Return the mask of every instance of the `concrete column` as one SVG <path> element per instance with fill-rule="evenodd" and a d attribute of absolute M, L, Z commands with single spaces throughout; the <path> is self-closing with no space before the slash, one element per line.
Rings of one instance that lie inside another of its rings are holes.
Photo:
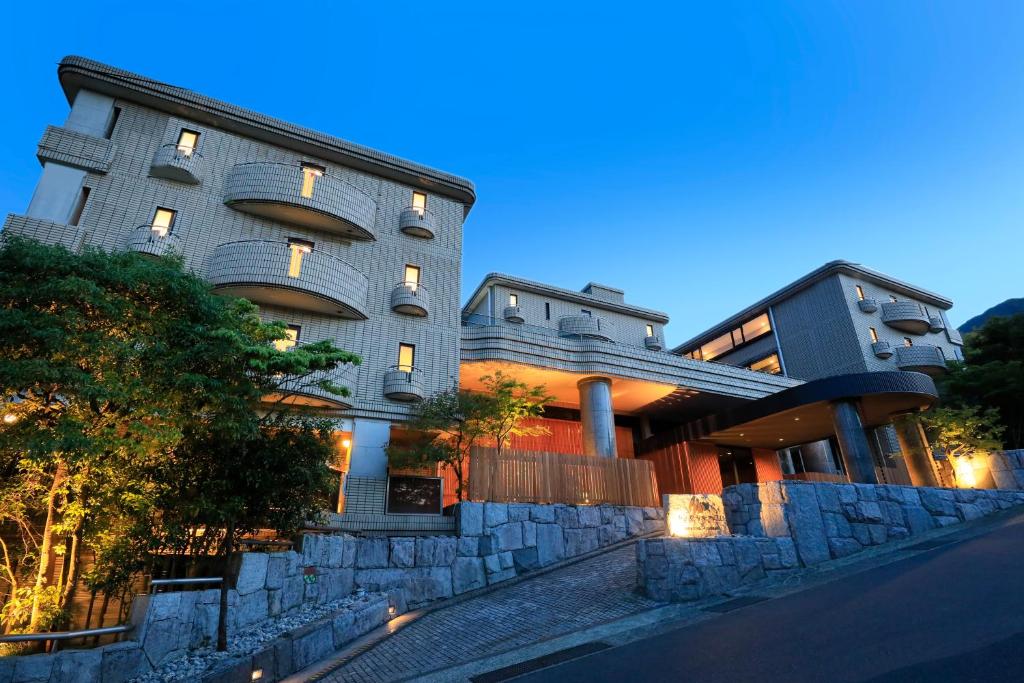
<path fill-rule="evenodd" d="M 862 423 L 857 405 L 854 401 L 846 400 L 832 403 L 831 407 L 834 429 L 848 476 L 851 482 L 876 484 L 877 480 L 874 469 L 872 452 Z"/>
<path fill-rule="evenodd" d="M 613 408 L 611 396 L 611 380 L 603 377 L 591 377 L 578 381 L 582 427 L 583 447 L 585 454 L 611 458 L 617 457 L 616 439 Z"/>
<path fill-rule="evenodd" d="M 934 487 L 939 485 L 935 473 L 927 438 L 921 426 L 913 416 L 908 414 L 897 416 L 892 422 L 913 486 L 921 486 Z"/>
<path fill-rule="evenodd" d="M 804 464 L 806 471 L 833 474 L 837 473 L 828 440 L 822 440 L 801 445 L 801 454 Z"/>

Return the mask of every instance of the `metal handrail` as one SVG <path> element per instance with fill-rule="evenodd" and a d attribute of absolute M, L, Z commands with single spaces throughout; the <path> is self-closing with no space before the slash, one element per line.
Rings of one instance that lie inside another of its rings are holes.
<path fill-rule="evenodd" d="M 151 224 L 144 224 L 137 227 L 132 231 L 133 233 L 140 232 L 145 229 L 153 234 L 150 236 L 161 239 L 165 239 L 172 236 L 174 226 L 167 227 L 167 233 L 161 236 L 155 229 L 157 227 L 164 227 L 162 226 L 155 226 Z"/>
<path fill-rule="evenodd" d="M 0 635 L 0 643 L 8 643 L 42 641 L 54 641 L 49 653 L 53 654 L 58 651 L 58 643 L 61 641 L 87 637 L 126 633 L 133 628 L 129 623 L 115 626 L 59 632 Z"/>
<path fill-rule="evenodd" d="M 410 378 L 417 373 L 422 374 L 423 372 L 421 369 L 415 366 L 401 365 L 397 365 L 389 366 L 388 371 L 393 371 L 402 372 L 410 376 Z"/>
<path fill-rule="evenodd" d="M 427 288 L 422 283 L 414 281 L 402 281 L 395 284 L 395 289 L 401 287 L 410 292 L 413 296 L 417 295 L 420 289 L 426 291 Z"/>
<path fill-rule="evenodd" d="M 166 579 L 151 579 L 149 587 L 149 594 L 155 594 L 155 589 L 161 586 L 197 584 L 218 584 L 223 582 L 223 577 L 194 577 L 190 578 Z"/>
<path fill-rule="evenodd" d="M 175 158 L 186 159 L 197 157 L 202 159 L 203 157 L 196 147 L 191 148 L 191 152 L 186 154 L 181 151 L 183 147 L 187 148 L 188 146 L 181 145 L 177 143 L 169 143 L 161 145 L 161 149 L 171 147 L 175 148 L 176 151 Z"/>

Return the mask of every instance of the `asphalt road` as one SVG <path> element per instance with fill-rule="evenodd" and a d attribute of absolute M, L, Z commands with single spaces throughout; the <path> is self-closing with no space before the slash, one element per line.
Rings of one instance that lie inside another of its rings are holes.
<path fill-rule="evenodd" d="M 1024 516 L 1018 516 L 991 532 L 780 598 L 758 603 L 691 626 L 604 651 L 516 679 L 516 683 L 583 683 L 637 681 L 829 681 L 915 682 L 1024 680 Z"/>

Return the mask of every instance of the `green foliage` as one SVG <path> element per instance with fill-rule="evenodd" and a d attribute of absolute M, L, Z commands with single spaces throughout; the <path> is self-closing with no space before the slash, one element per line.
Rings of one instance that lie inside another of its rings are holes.
<path fill-rule="evenodd" d="M 548 395 L 543 385 L 531 386 L 505 375 L 500 370 L 491 375 L 484 376 L 479 379 L 495 403 L 494 411 L 484 420 L 484 432 L 496 440 L 497 451 L 501 451 L 509 437 L 537 435 L 548 433 L 545 427 L 523 425 L 523 421 L 528 418 L 541 416 L 545 405 L 554 400 L 553 396 Z"/>
<path fill-rule="evenodd" d="M 990 318 L 980 329 L 965 336 L 965 363 L 950 363 L 950 372 L 941 380 L 939 388 L 944 405 L 955 407 L 978 406 L 983 409 L 993 409 L 998 412 L 999 420 L 1005 429 L 1006 448 L 1024 448 L 1024 385 L 1024 313 L 1012 316 Z"/>
<path fill-rule="evenodd" d="M 941 407 L 920 415 L 919 419 L 926 432 L 930 444 L 935 448 L 941 449 L 950 457 L 968 456 L 1002 449 L 1001 437 L 1004 428 L 999 422 L 998 412 L 993 408 L 983 410 L 976 407 L 955 408 Z"/>

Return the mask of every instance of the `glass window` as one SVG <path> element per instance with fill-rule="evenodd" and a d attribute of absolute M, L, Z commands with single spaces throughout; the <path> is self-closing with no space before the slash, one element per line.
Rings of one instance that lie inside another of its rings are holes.
<path fill-rule="evenodd" d="M 585 309 L 581 309 L 581 314 L 586 316 L 588 317 L 592 317 L 592 311 Z"/>
<path fill-rule="evenodd" d="M 878 342 L 878 337 L 876 329 L 872 327 L 868 328 L 872 344 Z"/>
<path fill-rule="evenodd" d="M 406 372 L 411 372 L 415 365 L 415 346 L 411 344 L 402 343 L 399 345 L 398 364 L 397 369 Z"/>
<path fill-rule="evenodd" d="M 651 337 L 655 336 L 654 332 L 654 328 L 652 324 L 647 324 L 646 327 L 646 335 L 647 337 Z"/>
<path fill-rule="evenodd" d="M 300 277 L 304 255 L 311 253 L 314 247 L 314 243 L 309 241 L 295 238 L 289 238 L 288 241 L 290 252 L 289 272 L 288 273 L 289 277 L 294 278 Z"/>
<path fill-rule="evenodd" d="M 161 237 L 166 236 L 170 231 L 173 225 L 176 215 L 174 210 L 158 207 L 155 212 L 151 227 L 151 229 Z"/>
<path fill-rule="evenodd" d="M 772 354 L 753 363 L 749 366 L 751 370 L 773 374 L 781 374 L 781 365 L 777 354 Z"/>
<path fill-rule="evenodd" d="M 545 319 L 550 320 L 550 304 L 549 302 L 545 302 Z"/>
<path fill-rule="evenodd" d="M 510 294 L 509 297 L 509 306 L 513 307 L 518 306 L 518 295 L 516 294 Z"/>
<path fill-rule="evenodd" d="M 898 300 L 896 296 L 892 295 L 890 295 L 890 301 L 894 303 L 896 303 Z"/>
<path fill-rule="evenodd" d="M 405 267 L 404 282 L 405 286 L 409 288 L 411 291 L 415 292 L 420 282 L 421 269 L 417 266 L 407 264 Z"/>
<path fill-rule="evenodd" d="M 861 286 L 860 285 L 856 285 L 855 290 L 856 288 L 856 293 L 858 301 L 864 300 L 865 299 L 865 295 L 863 290 Z"/>
<path fill-rule="evenodd" d="M 913 341 L 910 337 L 905 337 L 904 340 L 904 346 L 907 347 L 912 347 L 913 345 Z"/>
<path fill-rule="evenodd" d="M 312 198 L 316 179 L 324 175 L 325 169 L 322 167 L 310 164 L 302 164 L 302 181 L 301 196 L 304 198 Z"/>
<path fill-rule="evenodd" d="M 182 129 L 177 142 L 177 152 L 183 156 L 190 157 L 193 153 L 197 146 L 199 136 L 198 132 Z"/>
<path fill-rule="evenodd" d="M 711 360 L 731 350 L 733 346 L 731 333 L 727 333 L 703 345 L 700 349 L 701 356 L 703 360 Z"/>
<path fill-rule="evenodd" d="M 275 348 L 279 351 L 286 351 L 291 348 L 295 347 L 299 339 L 301 327 L 297 325 L 289 325 L 285 331 L 287 337 L 277 340 L 274 343 Z"/>
<path fill-rule="evenodd" d="M 766 312 L 748 321 L 742 325 L 742 330 L 743 340 L 749 342 L 771 331 L 770 319 Z"/>
<path fill-rule="evenodd" d="M 82 187 L 77 201 L 68 223 L 71 226 L 77 226 L 80 220 L 88 199 L 90 192 L 90 188 L 86 187 Z"/>
<path fill-rule="evenodd" d="M 418 212 L 422 216 L 426 210 L 427 200 L 427 196 L 421 192 L 414 191 L 412 194 L 412 208 Z"/>

